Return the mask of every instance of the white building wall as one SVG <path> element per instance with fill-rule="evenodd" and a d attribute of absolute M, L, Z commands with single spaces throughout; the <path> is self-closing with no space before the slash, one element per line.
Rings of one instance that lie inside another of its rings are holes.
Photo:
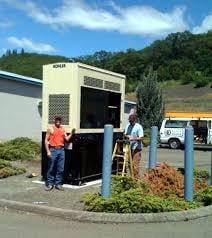
<path fill-rule="evenodd" d="M 41 100 L 42 96 L 42 87 L 40 86 L 20 82 L 7 79 L 0 78 L 0 141 L 11 139 L 17 137 L 28 137 L 36 140 L 41 142 L 41 113 L 39 109 L 38 105 Z"/>

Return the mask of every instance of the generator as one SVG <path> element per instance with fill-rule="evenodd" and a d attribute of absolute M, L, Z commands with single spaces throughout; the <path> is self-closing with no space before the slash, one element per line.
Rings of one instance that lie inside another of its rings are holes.
<path fill-rule="evenodd" d="M 75 133 L 70 142 L 66 143 L 65 148 L 65 156 L 64 183 L 73 184 L 80 184 L 89 180 L 93 180 L 101 177 L 102 171 L 103 140 L 104 124 L 112 124 L 114 127 L 114 142 L 123 136 L 123 126 L 125 83 L 125 76 L 121 74 L 116 73 L 80 63 L 57 63 L 43 66 L 43 91 L 42 114 L 42 159 L 41 172 L 43 180 L 46 180 L 47 166 L 48 159 L 45 149 L 45 137 L 48 127 L 54 123 L 54 117 L 59 114 L 62 118 L 62 125 L 67 133 L 71 133 L 72 129 L 75 128 Z"/>

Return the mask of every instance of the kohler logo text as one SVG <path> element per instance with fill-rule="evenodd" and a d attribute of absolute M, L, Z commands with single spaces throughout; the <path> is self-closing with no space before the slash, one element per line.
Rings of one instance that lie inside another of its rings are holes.
<path fill-rule="evenodd" d="M 63 68 L 67 65 L 63 64 L 55 64 L 54 63 L 53 68 Z"/>

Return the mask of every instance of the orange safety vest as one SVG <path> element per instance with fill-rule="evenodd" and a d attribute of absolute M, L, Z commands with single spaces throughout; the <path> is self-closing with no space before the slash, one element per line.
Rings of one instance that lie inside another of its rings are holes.
<path fill-rule="evenodd" d="M 65 131 L 62 127 L 58 128 L 55 126 L 54 126 L 49 138 L 49 145 L 53 147 L 62 146 L 64 146 L 65 135 Z"/>

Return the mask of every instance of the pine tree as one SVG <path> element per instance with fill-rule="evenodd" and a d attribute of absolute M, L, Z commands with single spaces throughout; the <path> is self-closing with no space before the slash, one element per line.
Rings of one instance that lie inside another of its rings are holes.
<path fill-rule="evenodd" d="M 11 54 L 11 50 L 9 49 L 7 49 L 6 54 L 6 56 L 10 56 Z"/>
<path fill-rule="evenodd" d="M 23 47 L 21 50 L 21 55 L 25 55 L 23 54 L 25 53 Z"/>
<path fill-rule="evenodd" d="M 17 49 L 13 49 L 12 54 L 13 55 L 17 55 Z"/>
<path fill-rule="evenodd" d="M 144 73 L 141 77 L 141 82 L 138 87 L 137 90 L 136 94 L 137 98 L 137 109 L 138 119 L 145 129 L 149 128 L 152 126 L 156 126 L 160 127 L 164 116 L 164 104 L 161 87 L 157 80 L 157 72 L 153 71 L 151 67 L 148 72 L 146 76 Z"/>

